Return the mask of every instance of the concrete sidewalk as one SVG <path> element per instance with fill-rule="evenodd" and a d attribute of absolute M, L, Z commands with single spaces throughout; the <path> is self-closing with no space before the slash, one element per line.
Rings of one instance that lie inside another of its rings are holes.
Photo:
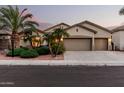
<path fill-rule="evenodd" d="M 102 62 L 98 61 L 82 61 L 76 60 L 78 61 L 74 60 L 29 60 L 31 61 L 27 60 L 14 60 L 16 61 L 10 60 L 0 60 L 0 65 L 52 65 L 50 66 L 59 65 L 79 65 L 94 66 L 106 66 L 104 65 L 109 66 L 124 66 L 124 61 L 100 61 Z"/>

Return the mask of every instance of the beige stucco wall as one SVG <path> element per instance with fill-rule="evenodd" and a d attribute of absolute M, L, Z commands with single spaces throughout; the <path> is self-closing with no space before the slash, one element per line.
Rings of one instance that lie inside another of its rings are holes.
<path fill-rule="evenodd" d="M 111 38 L 111 33 L 108 32 L 104 30 L 98 28 L 89 24 L 85 23 L 86 24 L 82 24 L 82 25 L 92 29 L 96 31 L 97 31 L 97 32 L 94 37 L 97 38 Z"/>
<path fill-rule="evenodd" d="M 30 45 L 29 41 L 24 42 L 22 38 L 20 41 L 20 46 L 26 47 Z"/>
<path fill-rule="evenodd" d="M 112 41 L 116 47 L 117 46 L 120 50 L 120 32 L 116 32 L 112 34 Z"/>
<path fill-rule="evenodd" d="M 124 50 L 124 31 L 118 31 L 120 32 L 116 32 L 112 34 L 112 40 L 116 47 L 117 46 L 120 50 Z"/>
<path fill-rule="evenodd" d="M 120 50 L 124 50 L 124 31 L 121 31 L 120 34 Z"/>
<path fill-rule="evenodd" d="M 69 27 L 66 25 L 59 25 L 55 27 L 45 31 L 48 32 L 52 32 L 56 29 L 59 28 L 63 28 L 64 29 Z"/>
<path fill-rule="evenodd" d="M 68 32 L 70 36 L 81 36 L 84 37 L 82 36 L 87 37 L 91 37 L 91 39 L 94 35 L 94 33 L 80 27 L 76 26 L 75 27 L 68 29 L 67 32 Z M 78 29 L 78 32 L 75 30 Z"/>

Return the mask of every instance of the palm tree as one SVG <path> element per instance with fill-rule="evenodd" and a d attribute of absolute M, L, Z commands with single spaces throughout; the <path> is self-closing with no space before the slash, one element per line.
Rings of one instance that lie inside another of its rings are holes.
<path fill-rule="evenodd" d="M 53 33 L 53 37 L 55 37 L 55 42 L 56 42 L 58 47 L 57 47 L 56 51 L 55 56 L 58 54 L 59 48 L 61 43 L 63 43 L 63 38 L 65 37 L 69 37 L 69 35 L 64 29 L 58 28 L 56 29 L 55 29 Z"/>
<path fill-rule="evenodd" d="M 34 21 L 30 21 L 29 19 L 31 19 L 33 15 L 29 13 L 24 14 L 27 9 L 26 8 L 21 11 L 18 10 L 20 9 L 16 6 L 17 7 L 12 6 L 14 7 L 10 6 L 6 6 L 8 7 L 2 7 L 0 10 L 0 29 L 4 29 L 12 32 L 11 37 L 12 54 L 12 57 L 14 57 L 14 48 L 16 44 L 15 43 L 18 36 L 18 32 L 21 31 L 19 32 L 24 31 L 24 32 L 27 31 L 31 31 L 31 29 L 36 29 L 36 28 L 38 25 L 39 24 Z"/>
<path fill-rule="evenodd" d="M 52 45 L 54 41 L 54 38 L 52 33 L 50 32 L 46 33 L 45 32 L 43 36 L 44 38 L 44 39 L 47 43 L 51 54 L 52 56 L 53 58 L 54 56 L 52 49 Z"/>
<path fill-rule="evenodd" d="M 120 9 L 119 14 L 120 15 L 124 15 L 124 7 Z"/>

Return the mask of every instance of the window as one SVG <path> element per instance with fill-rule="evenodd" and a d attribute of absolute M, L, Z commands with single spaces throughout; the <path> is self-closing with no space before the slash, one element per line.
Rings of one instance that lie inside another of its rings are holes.
<path fill-rule="evenodd" d="M 61 26 L 61 29 L 63 29 L 63 26 Z"/>
<path fill-rule="evenodd" d="M 33 47 L 39 47 L 41 44 L 41 38 L 39 37 L 36 37 L 32 38 L 32 43 Z"/>
<path fill-rule="evenodd" d="M 78 28 L 77 27 L 76 32 L 78 32 Z"/>

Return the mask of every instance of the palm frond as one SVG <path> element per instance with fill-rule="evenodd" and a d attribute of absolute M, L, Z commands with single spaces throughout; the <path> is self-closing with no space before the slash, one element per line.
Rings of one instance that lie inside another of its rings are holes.
<path fill-rule="evenodd" d="M 3 17 L 7 19 L 11 22 L 11 14 L 9 10 L 9 9 L 3 7 L 3 8 L 0 9 L 1 17 Z"/>
<path fill-rule="evenodd" d="M 27 12 L 27 8 L 25 8 L 25 10 L 24 8 L 20 14 L 21 17 L 26 10 Z"/>
<path fill-rule="evenodd" d="M 29 18 L 32 18 L 33 15 L 29 13 L 23 16 L 22 17 L 22 22 Z"/>
<path fill-rule="evenodd" d="M 25 25 L 31 25 L 32 24 L 36 26 L 40 26 L 39 25 L 36 21 L 27 21 L 26 20 Z"/>
<path fill-rule="evenodd" d="M 69 35 L 64 29 L 58 28 L 56 29 L 54 29 L 53 36 L 57 38 L 68 37 L 69 37 Z"/>
<path fill-rule="evenodd" d="M 124 15 L 124 7 L 122 8 L 121 9 L 119 12 L 120 15 Z"/>

